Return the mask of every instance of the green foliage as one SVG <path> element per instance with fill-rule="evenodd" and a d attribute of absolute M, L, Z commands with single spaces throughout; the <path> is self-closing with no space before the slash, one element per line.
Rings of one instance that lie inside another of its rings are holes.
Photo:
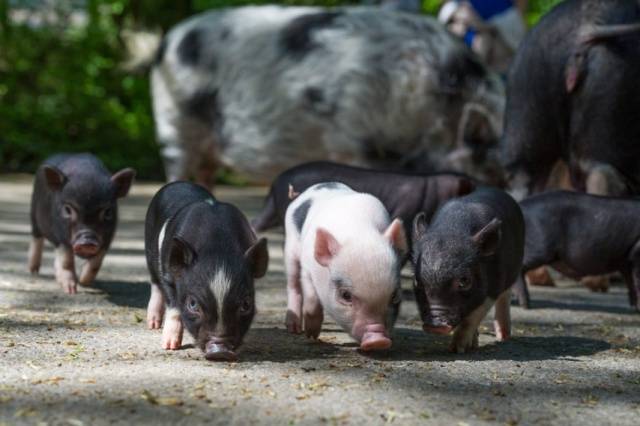
<path fill-rule="evenodd" d="M 50 23 L 28 25 L 10 19 L 10 11 L 30 6 L 35 11 L 44 2 L 35 0 L 0 0 L 0 172 L 33 171 L 42 160 L 53 153 L 89 151 L 99 156 L 111 170 L 133 165 L 141 178 L 162 178 L 163 174 L 157 146 L 155 142 L 147 75 L 131 75 L 122 69 L 125 51 L 121 36 L 123 28 L 146 28 L 166 30 L 192 14 L 211 8 L 271 3 L 265 0 L 59 0 Z M 334 6 L 359 2 L 354 0 L 282 0 L 283 4 Z M 531 0 L 530 22 L 535 21 L 559 0 Z M 86 26 L 72 24 L 73 12 L 86 10 L 89 22 Z M 422 0 L 425 13 L 436 13 L 443 0 Z"/>

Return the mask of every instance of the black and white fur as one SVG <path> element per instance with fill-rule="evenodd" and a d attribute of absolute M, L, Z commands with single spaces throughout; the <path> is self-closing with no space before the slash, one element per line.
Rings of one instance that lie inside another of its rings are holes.
<path fill-rule="evenodd" d="M 262 277 L 266 272 L 268 260 L 267 244 L 265 238 L 257 239 L 245 217 L 235 206 L 217 201 L 204 187 L 186 182 L 176 182 L 163 186 L 152 200 L 147 213 L 145 227 L 145 248 L 148 268 L 151 276 L 151 294 L 148 310 L 148 328 L 159 328 L 163 318 L 165 303 L 167 308 L 163 329 L 163 348 L 168 349 L 179 349 L 181 345 L 183 325 L 191 333 L 199 347 L 205 352 L 208 359 L 235 358 L 235 352 L 249 328 L 255 313 L 254 278 Z"/>
<path fill-rule="evenodd" d="M 168 181 L 193 178 L 205 186 L 213 185 L 217 166 L 225 165 L 257 182 L 268 182 L 283 170 L 305 161 L 329 160 L 364 166 L 382 165 L 422 171 L 452 169 L 483 178 L 485 167 L 491 167 L 491 148 L 501 132 L 504 90 L 501 80 L 486 69 L 466 46 L 433 18 L 370 8 L 329 9 L 306 7 L 255 6 L 215 11 L 198 15 L 176 26 L 165 36 L 156 53 L 151 75 L 154 116 Z"/>

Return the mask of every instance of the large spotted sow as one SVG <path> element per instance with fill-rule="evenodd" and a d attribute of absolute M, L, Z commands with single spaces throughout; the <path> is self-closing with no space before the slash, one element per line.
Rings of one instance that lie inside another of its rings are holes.
<path fill-rule="evenodd" d="M 487 173 L 496 175 L 493 147 L 501 130 L 504 90 L 501 80 L 486 70 L 466 46 L 432 18 L 368 8 L 327 9 L 306 7 L 261 6 L 221 10 L 198 15 L 176 26 L 164 38 L 156 54 L 151 76 L 153 103 L 157 134 L 168 180 L 194 178 L 206 187 L 213 185 L 217 168 L 223 164 L 257 182 L 267 183 L 283 170 L 307 161 L 328 160 L 368 166 L 382 165 L 426 170 L 455 169 L 483 179 Z"/>

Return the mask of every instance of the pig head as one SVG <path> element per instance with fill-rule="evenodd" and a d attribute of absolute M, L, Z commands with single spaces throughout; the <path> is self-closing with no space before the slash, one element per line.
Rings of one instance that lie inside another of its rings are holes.
<path fill-rule="evenodd" d="M 211 253 L 198 253 L 186 239 L 177 236 L 172 239 L 169 251 L 169 273 L 177 291 L 175 304 L 180 311 L 180 316 L 185 327 L 194 338 L 198 347 L 205 352 L 205 357 L 210 360 L 236 360 L 236 351 L 250 327 L 256 311 L 255 302 L 254 279 L 265 275 L 268 263 L 267 241 L 263 237 L 245 251 L 244 255 L 237 258 L 225 257 L 224 261 L 211 257 Z"/>
<path fill-rule="evenodd" d="M 463 319 L 484 303 L 488 296 L 489 278 L 484 264 L 492 261 L 492 257 L 500 245 L 501 237 L 501 221 L 495 218 L 480 230 L 471 235 L 455 230 L 436 230 L 430 231 L 423 213 L 414 219 L 414 235 L 415 295 L 425 331 L 441 334 L 447 334 L 459 325 Z"/>
<path fill-rule="evenodd" d="M 397 317 L 401 300 L 400 279 L 400 259 L 407 253 L 407 240 L 401 220 L 395 219 L 381 235 L 378 231 L 362 234 L 358 241 L 351 240 L 340 242 L 326 229 L 318 228 L 316 232 L 314 257 L 318 264 L 329 272 L 325 275 L 328 282 L 317 291 L 324 308 L 338 324 L 358 342 L 362 350 L 388 349 L 392 345 L 390 332 Z"/>
<path fill-rule="evenodd" d="M 90 258 L 107 249 L 114 235 L 117 222 L 117 199 L 127 195 L 135 175 L 135 170 L 128 168 L 124 169 L 110 176 L 99 173 L 77 173 L 74 169 L 64 172 L 54 165 L 44 165 L 43 169 L 46 186 L 53 196 L 52 214 L 54 224 L 53 231 L 56 235 L 58 241 L 68 242 L 75 255 L 84 258 Z"/>

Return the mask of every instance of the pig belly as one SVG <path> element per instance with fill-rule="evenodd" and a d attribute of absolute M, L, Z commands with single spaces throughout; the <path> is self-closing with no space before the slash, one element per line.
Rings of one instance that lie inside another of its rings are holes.
<path fill-rule="evenodd" d="M 570 259 L 568 260 L 555 262 L 550 265 L 553 269 L 574 280 L 578 280 L 586 276 L 597 275 L 601 275 L 617 271 L 620 269 L 619 265 L 607 262 L 601 259 Z"/>

